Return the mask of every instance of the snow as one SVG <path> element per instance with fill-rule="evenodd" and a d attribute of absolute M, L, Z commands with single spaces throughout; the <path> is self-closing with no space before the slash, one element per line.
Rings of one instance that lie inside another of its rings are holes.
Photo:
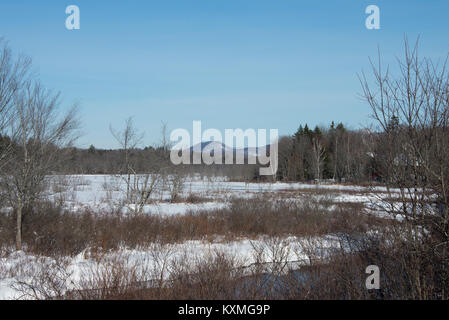
<path fill-rule="evenodd" d="M 150 277 L 146 281 L 158 278 L 160 274 L 159 266 L 163 257 L 167 257 L 167 261 L 182 261 L 193 267 L 197 263 L 205 259 L 216 252 L 224 253 L 231 256 L 242 265 L 249 267 L 255 262 L 255 248 L 262 248 L 261 262 L 271 263 L 275 261 L 274 251 L 277 245 L 266 238 L 253 239 L 244 239 L 228 242 L 209 242 L 196 240 L 188 241 L 178 244 L 156 246 L 138 249 L 131 249 L 123 248 L 115 252 L 107 253 L 100 258 L 93 256 L 87 249 L 73 258 L 67 257 L 58 262 L 51 258 L 27 254 L 21 251 L 16 252 L 5 258 L 0 258 L 0 299 L 5 300 L 27 298 L 18 288 L 17 281 L 30 283 L 39 276 L 40 272 L 44 271 L 54 275 L 55 279 L 62 278 L 61 286 L 64 292 L 80 288 L 83 279 L 93 274 L 101 268 L 105 268 L 108 264 L 118 258 L 130 265 L 137 265 L 143 270 L 147 270 Z M 307 263 L 309 256 L 302 251 L 301 245 L 307 244 L 325 251 L 339 246 L 338 238 L 332 235 L 320 238 L 316 237 L 305 239 L 294 237 L 287 237 L 278 239 L 286 255 L 288 261 L 303 264 Z M 163 273 L 164 278 L 167 279 L 169 273 Z"/>
<path fill-rule="evenodd" d="M 150 202 L 144 206 L 143 212 L 147 214 L 172 215 L 177 214 L 185 214 L 191 211 L 198 211 L 223 208 L 227 206 L 230 198 L 252 198 L 265 193 L 273 194 L 278 193 L 289 194 L 300 200 L 306 197 L 318 200 L 323 197 L 333 197 L 332 201 L 336 203 L 343 202 L 348 202 L 368 204 L 379 201 L 379 196 L 389 195 L 387 189 L 379 186 L 371 188 L 370 187 L 330 184 L 286 183 L 282 182 L 268 183 L 255 183 L 230 181 L 225 177 L 202 177 L 198 175 L 186 177 L 179 200 L 175 202 L 170 202 L 170 192 L 165 188 L 159 188 L 151 194 Z M 127 211 L 134 206 L 125 204 L 126 192 L 126 182 L 124 177 L 115 175 L 73 175 L 69 176 L 50 176 L 51 186 L 48 192 L 48 198 L 55 200 L 62 199 L 69 209 L 75 211 L 86 209 L 96 212 L 103 212 L 118 208 Z M 188 203 L 184 201 L 191 193 L 205 201 L 197 203 Z M 323 195 L 319 192 L 324 190 L 329 192 Z M 389 190 L 394 193 L 398 190 Z M 302 190 L 305 194 L 301 195 Z"/>
<path fill-rule="evenodd" d="M 183 215 L 189 212 L 194 212 L 208 210 L 221 209 L 227 207 L 227 203 L 212 201 L 214 202 L 208 202 L 195 204 L 187 203 L 165 203 L 165 202 L 148 205 L 145 205 L 143 212 L 147 214 L 154 214 L 166 216 L 173 215 Z"/>
<path fill-rule="evenodd" d="M 176 202 L 170 202 L 170 191 L 162 188 L 151 195 L 151 201 L 143 207 L 143 214 L 171 216 L 201 211 L 226 208 L 233 197 L 247 199 L 260 196 L 269 199 L 292 202 L 299 204 L 309 200 L 326 200 L 332 204 L 325 207 L 332 212 L 337 204 L 346 202 L 363 204 L 366 211 L 381 216 L 387 216 L 386 212 L 387 208 L 380 201 L 381 197 L 394 195 L 398 190 L 388 190 L 383 187 L 369 187 L 332 184 L 277 183 L 254 183 L 230 181 L 225 177 L 205 177 L 194 175 L 186 178 L 180 197 Z M 68 291 L 80 285 L 81 279 L 115 257 L 125 257 L 128 262 L 147 266 L 149 270 L 155 270 L 158 264 L 157 257 L 167 253 L 173 259 L 189 259 L 192 265 L 216 251 L 225 252 L 234 257 L 247 266 L 255 262 L 255 248 L 263 248 L 262 260 L 268 262 L 274 258 L 270 254 L 270 242 L 264 238 L 252 239 L 243 238 L 228 243 L 218 238 L 213 241 L 188 241 L 178 244 L 160 247 L 156 244 L 150 248 L 122 248 L 118 251 L 107 253 L 100 259 L 92 255 L 88 248 L 83 252 L 74 257 L 63 257 L 61 261 L 56 261 L 52 258 L 32 255 L 24 252 L 17 252 L 0 258 L 0 299 L 22 299 L 22 293 L 17 290 L 17 281 L 31 282 L 43 270 L 55 270 L 55 275 L 61 272 L 66 275 L 66 283 L 60 285 Z M 86 209 L 101 213 L 118 208 L 128 213 L 130 205 L 125 205 L 126 185 L 124 177 L 111 175 L 72 175 L 70 176 L 49 176 L 50 186 L 47 192 L 47 197 L 52 200 L 63 199 L 68 209 L 75 211 Z M 340 243 L 335 236 L 328 235 L 320 238 L 305 238 L 287 237 L 279 240 L 284 244 L 288 261 L 306 261 L 309 257 L 302 252 L 301 245 L 310 244 L 322 254 L 326 254 L 330 248 L 339 247 Z M 184 200 L 192 194 L 200 198 L 199 202 L 189 203 Z M 399 208 L 399 202 L 392 204 Z M 62 263 L 62 270 L 56 267 Z M 8 211 L 8 207 L 1 210 Z"/>

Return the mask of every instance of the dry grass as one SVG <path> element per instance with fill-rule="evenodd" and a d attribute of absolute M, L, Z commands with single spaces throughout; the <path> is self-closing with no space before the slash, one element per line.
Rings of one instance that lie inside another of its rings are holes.
<path fill-rule="evenodd" d="M 33 210 L 25 214 L 23 234 L 23 241 L 27 251 L 50 256 L 75 255 L 87 248 L 97 247 L 106 251 L 124 246 L 133 248 L 147 246 L 157 241 L 165 243 L 179 243 L 188 240 L 212 240 L 218 237 L 230 240 L 244 237 L 253 238 L 264 235 L 275 236 L 318 236 L 341 233 L 363 233 L 377 225 L 381 225 L 384 221 L 365 214 L 359 204 L 342 204 L 335 205 L 322 199 L 297 202 L 277 201 L 268 201 L 262 198 L 246 199 L 231 199 L 229 207 L 199 212 L 189 212 L 184 215 L 167 216 L 153 215 L 134 215 L 115 212 L 110 214 L 98 214 L 88 211 L 72 213 L 48 203 L 42 203 Z M 14 214 L 10 213 L 0 217 L 0 239 L 4 248 L 13 245 L 14 235 Z"/>
<path fill-rule="evenodd" d="M 437 235 L 432 228 L 432 221 L 427 222 L 429 234 L 417 240 L 413 230 L 400 222 L 368 215 L 360 203 L 333 203 L 332 197 L 323 193 L 320 197 L 302 197 L 293 202 L 290 196 L 282 197 L 263 194 L 251 199 L 230 198 L 230 205 L 225 208 L 172 216 L 122 214 L 118 212 L 98 214 L 88 211 L 72 213 L 50 203 L 41 203 L 25 214 L 23 235 L 26 250 L 34 254 L 55 257 L 56 263 L 66 256 L 73 256 L 83 251 L 99 263 L 99 267 L 84 275 L 78 288 L 70 292 L 62 290 L 66 274 L 51 270 L 63 270 L 64 266 L 45 270 L 35 275 L 32 283 L 19 283 L 18 288 L 28 297 L 50 299 L 285 299 L 427 299 L 444 299 L 448 283 L 444 254 L 440 249 Z M 266 242 L 260 247 L 254 247 L 255 263 L 249 268 L 229 254 L 218 252 L 192 263 L 187 253 L 168 263 L 168 251 L 154 249 L 155 244 L 169 248 L 171 244 L 197 239 L 214 241 L 218 238 L 227 241 L 265 236 Z M 276 241 L 291 235 L 307 239 L 331 234 L 338 235 L 344 245 L 331 251 L 331 255 L 323 258 L 320 246 L 306 241 L 300 248 L 308 257 L 309 264 L 290 264 L 283 241 Z M 109 252 L 120 252 L 123 247 L 144 249 L 153 253 L 158 267 L 150 270 L 145 263 L 133 263 L 119 255 L 107 262 Z M 3 255 L 14 245 L 14 212 L 0 215 L 0 238 Z M 366 266 L 377 264 L 382 271 L 381 290 L 367 291 L 364 285 Z M 269 264 L 260 259 L 262 249 L 268 250 Z M 191 202 L 205 200 L 192 197 Z"/>
<path fill-rule="evenodd" d="M 56 256 L 56 264 L 62 256 L 75 254 L 90 247 L 89 257 L 100 263 L 98 268 L 83 276 L 78 288 L 70 292 L 63 291 L 63 287 L 67 274 L 53 271 L 65 269 L 63 265 L 37 273 L 31 283 L 17 283 L 26 297 L 45 299 L 410 299 L 443 299 L 448 285 L 447 269 L 435 233 L 429 228 L 430 233 L 424 237 L 410 241 L 414 234 L 408 226 L 392 220 L 374 218 L 361 212 L 364 208 L 359 204 L 341 203 L 330 208 L 320 202 L 295 203 L 266 201 L 257 199 L 233 199 L 229 208 L 172 217 L 123 215 L 119 214 L 97 215 L 90 212 L 69 213 L 47 203 L 40 204 L 38 211 L 29 212 L 24 234 L 24 241 L 29 251 L 39 254 Z M 171 243 L 194 239 L 214 239 L 218 235 L 228 239 L 249 238 L 267 234 L 266 241 L 259 247 L 254 247 L 255 262 L 250 268 L 226 253 L 217 252 L 193 262 L 188 252 L 168 262 L 168 252 L 151 247 L 156 243 L 165 247 Z M 342 246 L 331 250 L 330 256 L 322 256 L 320 246 L 306 241 L 299 250 L 309 257 L 310 264 L 290 264 L 284 242 L 279 240 L 289 235 L 301 236 L 305 238 L 338 233 Z M 117 254 L 111 259 L 107 252 L 119 252 L 118 247 L 144 247 L 153 254 L 158 267 L 150 270 L 144 262 L 133 262 Z M 365 268 L 373 263 L 381 269 L 381 289 L 373 291 L 365 288 Z M 13 244 L 9 229 L 13 222 L 12 215 L 2 215 L 0 236 L 7 244 Z M 259 258 L 262 249 L 269 255 L 268 264 Z"/>

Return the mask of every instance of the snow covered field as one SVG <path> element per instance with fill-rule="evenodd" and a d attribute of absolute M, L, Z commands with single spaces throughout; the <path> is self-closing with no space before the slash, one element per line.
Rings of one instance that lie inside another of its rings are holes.
<path fill-rule="evenodd" d="M 18 288 L 18 282 L 31 283 L 45 270 L 60 276 L 62 283 L 59 284 L 63 291 L 79 288 L 81 279 L 117 256 L 126 257 L 127 263 L 135 263 L 155 272 L 161 262 L 156 257 L 164 256 L 170 260 L 186 257 L 192 260 L 192 264 L 217 250 L 228 253 L 240 261 L 242 265 L 248 266 L 255 262 L 255 248 L 265 247 L 263 258 L 266 262 L 273 261 L 269 247 L 264 239 L 249 239 L 243 238 L 232 241 L 221 241 L 218 237 L 215 242 L 194 240 L 176 244 L 151 248 L 123 248 L 115 252 L 107 252 L 100 258 L 89 255 L 89 248 L 74 257 L 67 257 L 57 263 L 53 258 L 37 256 L 23 252 L 15 252 L 5 257 L 0 258 L 0 299 L 11 299 L 28 298 Z M 309 199 L 324 199 L 333 203 L 354 203 L 363 204 L 366 211 L 382 214 L 379 204 L 379 197 L 387 195 L 387 190 L 381 186 L 373 188 L 333 184 L 273 183 L 256 183 L 232 182 L 220 177 L 212 178 L 196 176 L 186 178 L 179 199 L 171 203 L 169 188 L 160 188 L 152 193 L 150 202 L 144 206 L 144 214 L 167 216 L 182 215 L 190 211 L 204 211 L 227 207 L 231 198 L 245 198 L 262 197 L 268 200 L 294 201 L 300 203 Z M 107 175 L 75 175 L 71 176 L 50 176 L 50 186 L 46 196 L 54 201 L 62 201 L 67 208 L 75 212 L 83 209 L 99 213 L 105 213 L 118 208 L 124 212 L 129 212 L 128 208 L 124 203 L 127 185 L 123 177 Z M 308 257 L 302 250 L 301 244 L 306 241 L 325 251 L 330 248 L 339 246 L 339 241 L 332 234 L 323 237 L 304 239 L 288 236 L 279 240 L 285 244 L 284 248 L 289 261 L 307 261 Z M 202 200 L 194 203 L 187 203 L 188 195 L 194 195 Z"/>
<path fill-rule="evenodd" d="M 170 191 L 162 187 L 151 194 L 151 203 L 144 206 L 144 213 L 165 215 L 184 214 L 189 211 L 207 210 L 225 207 L 229 198 L 250 198 L 266 194 L 276 196 L 280 195 L 295 200 L 300 200 L 305 196 L 318 198 L 322 197 L 321 191 L 326 191 L 326 196 L 332 196 L 335 202 L 363 203 L 373 207 L 373 203 L 377 203 L 380 196 L 385 196 L 387 191 L 385 187 L 368 187 L 332 184 L 320 184 L 286 183 L 279 182 L 273 183 L 252 183 L 228 181 L 223 177 L 203 178 L 199 176 L 186 177 L 180 198 L 185 198 L 192 194 L 205 200 L 200 203 L 190 203 L 183 201 L 170 202 Z M 82 209 L 87 209 L 97 212 L 114 209 L 121 207 L 127 212 L 127 208 L 123 204 L 126 197 L 126 177 L 107 175 L 73 175 L 71 176 L 52 176 L 51 181 L 51 187 L 47 194 L 49 198 L 54 200 L 63 199 L 67 207 L 74 211 Z M 389 191 L 395 193 L 397 189 Z M 305 191 L 317 191 L 315 193 Z"/>
<path fill-rule="evenodd" d="M 124 248 L 118 251 L 107 253 L 101 257 L 93 256 L 86 250 L 74 257 L 66 257 L 57 261 L 52 258 L 27 254 L 22 251 L 15 252 L 6 258 L 0 258 L 0 300 L 23 299 L 35 298 L 24 293 L 24 287 L 19 283 L 37 284 L 43 274 L 51 276 L 55 283 L 48 284 L 48 288 L 56 287 L 63 292 L 79 289 L 83 287 L 85 279 L 90 279 L 116 261 L 124 261 L 127 267 L 131 268 L 136 267 L 141 272 L 145 272 L 147 276 L 146 280 L 160 279 L 161 275 L 166 281 L 169 274 L 168 270 L 163 270 L 162 265 L 168 266 L 177 261 L 186 263 L 193 268 L 197 263 L 218 252 L 233 257 L 238 265 L 248 269 L 248 273 L 255 262 L 257 250 L 262 249 L 263 254 L 262 259 L 267 263 L 266 270 L 270 272 L 270 264 L 276 261 L 276 250 L 269 240 L 262 238 L 254 240 L 244 239 L 223 243 L 218 242 L 214 243 L 199 241 L 187 241 L 181 244 L 167 245 L 156 245 L 152 248 L 140 249 L 130 249 Z M 320 238 L 301 239 L 294 237 L 287 237 L 278 241 L 283 242 L 281 246 L 287 260 L 298 265 L 307 264 L 310 257 L 302 252 L 302 246 L 312 244 L 321 250 L 323 256 L 327 254 L 327 250 L 340 246 L 339 239 L 331 236 Z"/>

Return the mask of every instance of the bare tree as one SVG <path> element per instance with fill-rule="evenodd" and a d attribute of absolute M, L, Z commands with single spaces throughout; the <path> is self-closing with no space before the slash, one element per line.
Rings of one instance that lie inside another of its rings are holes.
<path fill-rule="evenodd" d="M 172 173 L 167 180 L 167 186 L 169 190 L 170 194 L 170 198 L 171 202 L 175 202 L 179 197 L 183 191 L 184 189 L 186 178 L 185 174 L 181 172 L 172 172 Z"/>
<path fill-rule="evenodd" d="M 110 126 L 110 131 L 113 136 L 120 146 L 123 154 L 123 167 L 119 169 L 119 174 L 126 174 L 126 178 L 127 190 L 126 197 L 128 201 L 130 199 L 131 179 L 131 175 L 135 173 L 130 159 L 130 151 L 138 146 L 142 141 L 143 137 L 143 133 L 139 133 L 135 127 L 133 123 L 132 117 L 126 118 L 125 125 L 123 131 L 116 130 Z"/>
<path fill-rule="evenodd" d="M 131 151 L 137 147 L 141 142 L 143 138 L 143 133 L 139 133 L 135 127 L 132 118 L 128 118 L 125 123 L 125 128 L 121 131 L 114 130 L 111 126 L 110 129 L 111 133 L 120 145 L 124 160 L 122 169 L 120 169 L 120 174 L 125 173 L 126 195 L 126 203 L 129 210 L 136 214 L 142 214 L 145 206 L 148 202 L 153 194 L 160 188 L 160 183 L 161 177 L 158 169 L 153 172 L 140 172 L 136 169 L 134 164 L 131 160 Z"/>
<path fill-rule="evenodd" d="M 449 285 L 449 261 L 448 257 L 449 241 L 449 76 L 446 66 L 447 59 L 442 62 L 435 62 L 426 58 L 420 59 L 418 55 L 418 40 L 412 48 L 405 38 L 404 60 L 398 60 L 399 74 L 395 76 L 388 68 L 383 68 L 380 57 L 377 64 L 371 62 L 374 84 L 367 79 L 364 73 L 359 77 L 363 88 L 363 97 L 371 107 L 373 117 L 378 125 L 378 131 L 373 134 L 377 146 L 374 155 L 378 171 L 389 189 L 394 188 L 399 191 L 399 200 L 392 191 L 387 199 L 383 199 L 393 216 L 399 214 L 405 219 L 400 231 L 401 237 L 406 238 L 409 249 L 408 260 L 402 263 L 409 265 L 407 276 L 414 296 L 420 299 L 427 299 L 431 290 L 426 284 L 429 263 L 440 278 L 442 289 L 440 293 L 443 299 L 448 298 L 444 288 Z"/>
<path fill-rule="evenodd" d="M 150 199 L 152 195 L 156 190 L 160 188 L 160 176 L 156 174 L 144 173 L 146 174 L 138 174 L 135 172 L 133 172 L 132 179 L 132 185 L 130 189 L 130 196 L 128 200 L 128 207 L 133 213 L 138 214 L 142 214 L 144 209 L 145 204 L 147 204 Z"/>
<path fill-rule="evenodd" d="M 164 153 L 168 154 L 172 145 L 172 144 L 169 139 L 168 131 L 168 127 L 166 122 L 162 122 L 161 125 L 161 137 L 160 146 Z"/>
<path fill-rule="evenodd" d="M 73 107 L 63 114 L 59 114 L 59 95 L 42 87 L 38 81 L 30 81 L 20 90 L 14 94 L 13 107 L 16 115 L 9 125 L 8 133 L 11 138 L 12 144 L 11 150 L 7 156 L 7 163 L 1 168 L 0 181 L 3 188 L 11 205 L 15 209 L 17 221 L 16 226 L 16 250 L 22 250 L 22 220 L 24 212 L 31 207 L 34 202 L 39 199 L 45 189 L 46 176 L 56 168 L 61 157 L 61 149 L 72 144 L 77 135 L 78 122 L 76 108 Z"/>
<path fill-rule="evenodd" d="M 11 50 L 3 39 L 0 37 L 0 137 L 4 134 L 8 126 L 14 118 L 15 114 L 14 105 L 14 97 L 23 87 L 30 75 L 31 59 L 27 57 L 22 56 L 15 59 Z M 11 146 L 9 142 L 8 144 L 0 146 L 0 168 L 5 162 L 8 154 L 11 150 Z"/>
<path fill-rule="evenodd" d="M 323 163 L 325 158 L 325 150 L 323 145 L 321 141 L 318 137 L 313 137 L 312 140 L 312 148 L 314 164 L 315 174 L 315 179 L 321 180 Z"/>

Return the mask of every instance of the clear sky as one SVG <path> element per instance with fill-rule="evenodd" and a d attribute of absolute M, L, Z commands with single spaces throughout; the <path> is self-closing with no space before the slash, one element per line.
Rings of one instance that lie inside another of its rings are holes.
<path fill-rule="evenodd" d="M 13 50 L 32 56 L 38 74 L 47 86 L 61 91 L 64 105 L 80 102 L 84 134 L 77 144 L 85 148 L 91 144 L 103 148 L 117 147 L 109 131 L 109 125 L 120 127 L 127 116 L 133 116 L 136 126 L 145 133 L 145 146 L 160 140 L 160 122 L 165 121 L 170 129 L 183 128 L 191 130 L 193 120 L 201 120 L 205 128 L 278 128 L 281 135 L 294 133 L 300 124 L 327 124 L 334 120 L 356 128 L 369 123 L 369 107 L 357 97 L 361 90 L 356 73 L 368 68 L 368 56 L 376 56 L 378 44 L 386 61 L 393 64 L 395 55 L 401 55 L 404 33 L 412 40 L 419 34 L 421 38 L 421 56 L 444 57 L 449 51 L 449 1 L 391 0 L 387 1 L 339 0 L 318 1 L 210 0 L 159 1 L 143 0 L 113 1 L 87 0 L 54 1 L 38 0 L 0 0 L 0 35 L 6 38 Z M 77 5 L 81 12 L 81 29 L 69 31 L 65 27 L 65 7 L 72 4 Z M 380 7 L 380 30 L 365 29 L 365 9 L 370 3 Z"/>

